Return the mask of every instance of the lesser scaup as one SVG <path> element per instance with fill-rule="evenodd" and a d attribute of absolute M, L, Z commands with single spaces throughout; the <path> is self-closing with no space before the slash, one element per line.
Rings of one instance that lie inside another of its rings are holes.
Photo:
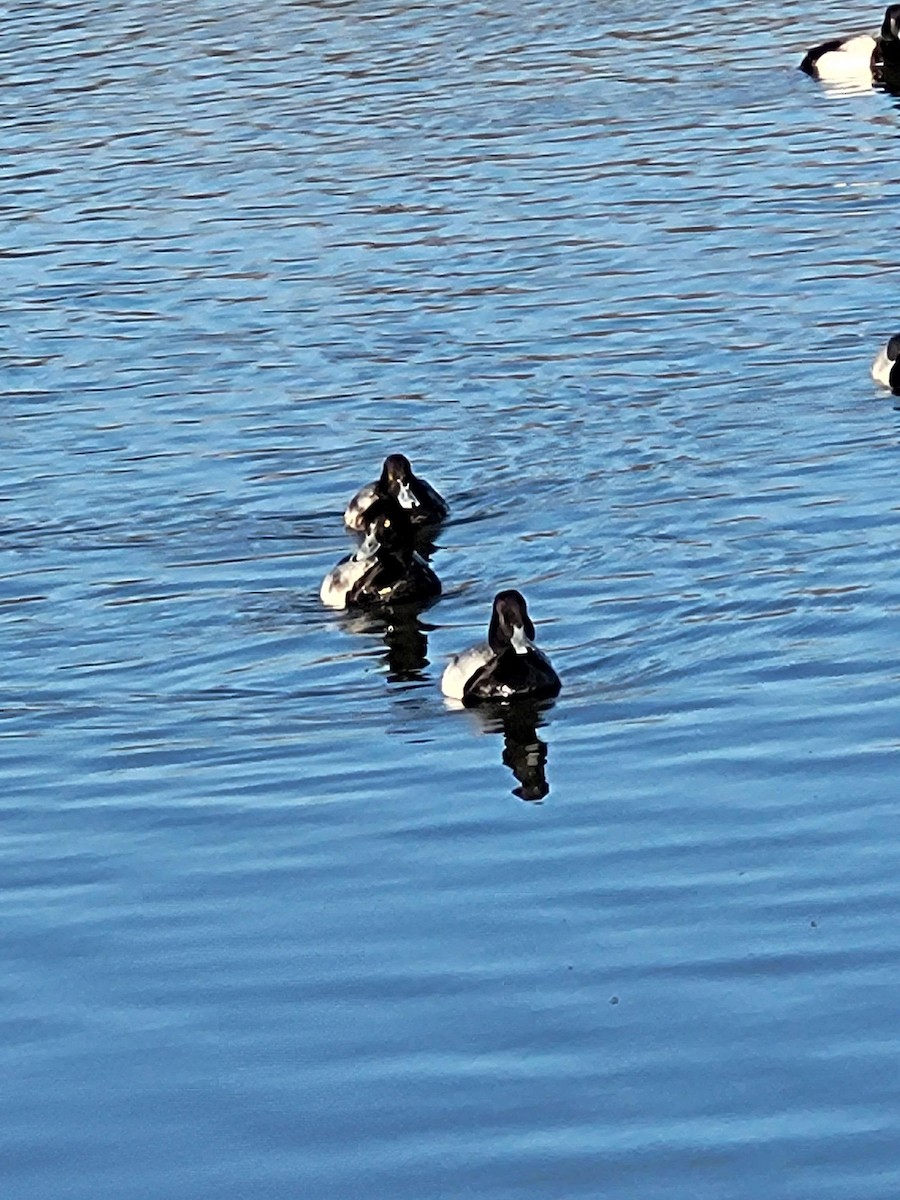
<path fill-rule="evenodd" d="M 889 6 L 886 10 L 874 55 L 874 69 L 877 78 L 887 86 L 893 84 L 889 89 L 893 91 L 900 76 L 900 4 Z"/>
<path fill-rule="evenodd" d="M 385 496 L 369 507 L 364 526 L 365 538 L 358 550 L 340 562 L 323 580 L 319 597 L 328 607 L 366 609 L 397 604 L 425 604 L 440 595 L 441 586 L 437 576 L 415 551 L 415 535 L 408 514 L 392 496 Z"/>
<path fill-rule="evenodd" d="M 890 338 L 886 344 L 879 352 L 872 365 L 871 373 L 876 382 L 900 395 L 900 333 Z"/>
<path fill-rule="evenodd" d="M 545 654 L 534 645 L 535 630 L 528 613 L 524 597 L 517 590 L 505 590 L 496 595 L 493 604 L 487 643 L 473 647 L 454 657 L 445 669 L 442 679 L 442 691 L 448 697 L 468 704 L 486 701 L 501 701 L 516 697 L 540 699 L 555 697 L 561 689 L 561 682 Z"/>
<path fill-rule="evenodd" d="M 415 475 L 407 457 L 401 454 L 392 454 L 385 459 L 379 479 L 361 488 L 349 503 L 344 514 L 344 523 L 353 531 L 359 532 L 363 530 L 368 509 L 380 498 L 391 495 L 405 509 L 414 525 L 436 525 L 447 517 L 449 510 L 445 501 L 428 482 Z"/>

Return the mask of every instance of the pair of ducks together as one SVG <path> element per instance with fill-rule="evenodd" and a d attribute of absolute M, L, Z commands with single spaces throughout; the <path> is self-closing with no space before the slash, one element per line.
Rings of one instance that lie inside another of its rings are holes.
<path fill-rule="evenodd" d="M 887 7 L 879 36 L 857 35 L 829 40 L 809 50 L 800 64 L 800 69 L 815 78 L 827 81 L 849 80 L 867 74 L 873 80 L 882 81 L 900 79 L 900 3 Z"/>
<path fill-rule="evenodd" d="M 360 489 L 347 506 L 343 519 L 349 529 L 364 536 L 357 551 L 339 562 L 321 583 L 320 598 L 326 606 L 338 609 L 389 610 L 397 606 L 423 607 L 441 595 L 439 578 L 418 551 L 450 512 L 445 501 L 428 482 L 415 475 L 407 458 L 399 453 L 386 457 L 380 478 Z M 510 588 L 495 595 L 486 642 L 453 657 L 444 672 L 441 685 L 444 695 L 465 704 L 504 701 L 516 698 L 538 700 L 556 697 L 562 685 L 547 656 L 534 645 L 535 631 L 522 593 Z"/>

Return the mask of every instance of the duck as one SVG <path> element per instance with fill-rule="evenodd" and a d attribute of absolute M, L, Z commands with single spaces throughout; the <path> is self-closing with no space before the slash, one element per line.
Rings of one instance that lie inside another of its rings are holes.
<path fill-rule="evenodd" d="M 873 62 L 873 70 L 881 82 L 896 84 L 900 71 L 900 3 L 887 7 L 878 39 Z"/>
<path fill-rule="evenodd" d="M 895 394 L 900 395 L 900 333 L 890 338 L 884 347 L 880 350 L 871 367 L 871 373 L 874 380 L 883 386 L 890 389 Z"/>
<path fill-rule="evenodd" d="M 864 76 L 872 80 L 876 62 L 876 51 L 878 43 L 874 37 L 864 34 L 829 40 L 807 51 L 799 66 L 801 71 L 819 80 L 841 82 L 855 79 Z"/>
<path fill-rule="evenodd" d="M 561 689 L 561 682 L 547 657 L 534 643 L 535 629 L 529 616 L 525 599 L 519 591 L 511 589 L 498 592 L 493 601 L 487 642 L 468 649 L 453 657 L 443 673 L 441 687 L 444 695 L 465 705 L 487 702 L 507 701 L 515 698 L 548 699 L 555 697 Z"/>
<path fill-rule="evenodd" d="M 406 511 L 415 526 L 437 525 L 447 517 L 449 510 L 447 503 L 428 482 L 414 474 L 409 460 L 404 454 L 394 453 L 385 458 L 379 479 L 362 487 L 350 501 L 344 513 L 344 524 L 355 533 L 363 531 L 368 510 L 378 500 L 386 496 L 393 496 Z"/>
<path fill-rule="evenodd" d="M 355 553 L 342 560 L 325 576 L 320 589 L 320 598 L 327 607 L 338 609 L 372 609 L 401 604 L 423 606 L 440 596 L 441 584 L 436 574 L 415 551 L 415 534 L 408 513 L 394 497 L 387 495 L 368 507 L 364 527 L 364 540 Z"/>

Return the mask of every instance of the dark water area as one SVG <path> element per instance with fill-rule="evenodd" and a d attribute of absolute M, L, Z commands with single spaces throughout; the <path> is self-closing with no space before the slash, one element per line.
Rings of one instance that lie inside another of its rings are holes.
<path fill-rule="evenodd" d="M 3 31 L 0 359 L 5 434 L 0 462 L 0 932 L 0 1153 L 4 1200 L 143 1200 L 519 1198 L 894 1200 L 900 1192 L 897 979 L 900 857 L 892 776 L 898 757 L 898 410 L 868 375 L 874 353 L 897 328 L 900 101 L 878 89 L 824 88 L 795 69 L 814 41 L 879 26 L 882 10 L 826 4 L 515 5 L 71 3 L 8 6 Z M 331 613 L 318 601 L 320 579 L 354 545 L 340 523 L 345 501 L 400 449 L 453 506 L 431 557 L 445 593 L 411 623 Z M 556 702 L 533 710 L 453 711 L 438 687 L 447 656 L 484 636 L 495 591 L 522 590 L 564 687 Z"/>

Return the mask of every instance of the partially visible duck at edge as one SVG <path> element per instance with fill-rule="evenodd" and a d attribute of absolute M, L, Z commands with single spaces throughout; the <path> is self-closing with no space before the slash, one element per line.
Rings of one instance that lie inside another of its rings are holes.
<path fill-rule="evenodd" d="M 872 376 L 876 382 L 889 389 L 896 395 L 900 395 L 900 333 L 890 338 L 885 346 L 881 348 L 872 365 L 871 370 Z"/>
<path fill-rule="evenodd" d="M 888 5 L 878 37 L 862 34 L 828 40 L 808 50 L 800 64 L 800 69 L 814 78 L 827 82 L 880 81 L 900 73 L 900 5 Z"/>
<path fill-rule="evenodd" d="M 487 643 L 475 646 L 452 658 L 444 672 L 441 685 L 444 695 L 466 705 L 519 698 L 548 699 L 556 696 L 561 688 L 561 682 L 546 655 L 534 644 L 535 630 L 528 613 L 525 599 L 520 592 L 510 589 L 498 593 L 493 602 Z"/>
<path fill-rule="evenodd" d="M 900 76 L 900 3 L 887 8 L 875 51 L 874 68 L 875 77 L 884 82 L 895 84 Z"/>
<path fill-rule="evenodd" d="M 394 497 L 387 495 L 368 507 L 363 528 L 365 537 L 357 551 L 337 564 L 323 580 L 319 596 L 326 606 L 337 609 L 370 609 L 395 605 L 425 605 L 440 596 L 441 584 L 436 574 L 415 551 L 415 533 L 407 512 Z"/>
<path fill-rule="evenodd" d="M 800 64 L 800 69 L 814 78 L 824 81 L 840 82 L 865 77 L 872 80 L 877 43 L 875 38 L 869 35 L 855 35 L 848 37 L 829 40 L 808 50 Z"/>
<path fill-rule="evenodd" d="M 408 458 L 401 454 L 391 454 L 385 459 L 379 479 L 361 488 L 351 500 L 344 513 L 345 526 L 356 532 L 363 532 L 368 511 L 376 501 L 390 495 L 406 510 L 412 523 L 417 526 L 435 526 L 446 518 L 449 510 L 445 501 L 428 482 L 414 474 Z"/>

